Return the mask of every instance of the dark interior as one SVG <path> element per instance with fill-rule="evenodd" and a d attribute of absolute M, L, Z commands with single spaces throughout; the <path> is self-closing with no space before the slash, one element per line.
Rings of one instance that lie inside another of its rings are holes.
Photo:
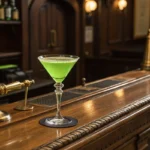
<path fill-rule="evenodd" d="M 19 16 L 18 20 L 0 20 L 0 39 L 1 43 L 0 48 L 0 65 L 3 66 L 13 64 L 17 65 L 15 67 L 11 67 L 0 69 L 1 78 L 0 83 L 7 84 L 16 81 L 23 81 L 26 79 L 35 79 L 35 90 L 29 90 L 29 97 L 31 97 L 50 92 L 54 90 L 53 86 L 54 82 L 37 59 L 37 56 L 49 54 L 67 54 L 76 55 L 80 57 L 78 62 L 68 75 L 64 82 L 64 90 L 82 84 L 82 78 L 86 78 L 86 82 L 89 82 L 132 70 L 140 69 L 143 61 L 143 58 L 146 47 L 147 33 L 148 29 L 140 35 L 139 36 L 136 27 L 137 23 L 136 0 L 127 0 L 127 7 L 122 10 L 116 5 L 117 0 L 96 0 L 97 6 L 96 10 L 91 12 L 85 12 L 85 0 L 40 0 L 16 0 L 16 6 L 19 12 Z M 13 92 L 10 97 L 5 96 L 1 96 L 0 103 L 8 103 L 19 100 L 23 98 L 23 91 L 19 91 L 18 94 L 13 95 Z"/>

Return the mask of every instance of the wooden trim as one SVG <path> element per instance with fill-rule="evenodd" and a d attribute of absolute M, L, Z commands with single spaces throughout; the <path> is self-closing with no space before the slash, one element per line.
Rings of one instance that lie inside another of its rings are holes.
<path fill-rule="evenodd" d="M 81 54 L 79 53 L 81 53 L 80 48 L 80 38 L 81 40 L 80 35 L 81 37 L 80 32 L 80 13 L 79 6 L 76 0 L 68 0 L 67 3 L 68 3 L 72 6 L 75 11 L 75 47 L 76 45 L 75 50 L 76 56 L 77 54 L 80 58 Z M 77 64 L 77 72 L 76 70 L 77 74 L 76 77 L 77 85 L 81 83 L 81 80 L 80 80 L 82 73 L 78 70 L 81 70 L 81 64 L 79 61 Z"/>
<path fill-rule="evenodd" d="M 6 24 L 10 25 L 8 24 L 14 25 L 18 25 L 16 24 L 20 25 L 21 23 L 21 21 L 0 21 L 0 24 L 3 24 L 8 25 Z"/>
<path fill-rule="evenodd" d="M 0 52 L 0 58 L 2 59 L 8 57 L 13 57 L 17 56 L 15 57 L 21 56 L 21 52 L 17 52 L 13 51 L 15 52 L 8 52 L 10 53 L 6 52 Z"/>
<path fill-rule="evenodd" d="M 22 0 L 21 2 L 22 14 L 21 12 L 22 24 L 22 69 L 25 71 L 29 69 L 29 58 L 28 60 L 29 56 L 28 58 L 29 52 L 29 43 L 28 38 L 29 36 L 28 31 L 29 33 L 28 26 L 28 4 L 26 0 Z"/>

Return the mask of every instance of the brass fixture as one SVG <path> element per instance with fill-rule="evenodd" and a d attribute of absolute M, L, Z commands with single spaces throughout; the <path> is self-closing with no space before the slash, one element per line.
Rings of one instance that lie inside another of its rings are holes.
<path fill-rule="evenodd" d="M 18 81 L 16 81 L 16 82 L 5 85 L 6 84 L 1 84 L 0 87 L 0 95 L 4 95 L 12 91 L 18 90 L 23 88 L 21 87 L 25 86 L 23 85 L 25 84 Z"/>
<path fill-rule="evenodd" d="M 25 86 L 25 96 L 24 103 L 23 104 L 16 107 L 15 109 L 18 110 L 26 111 L 27 110 L 32 110 L 34 107 L 30 105 L 27 104 L 27 102 L 28 90 L 29 86 L 32 86 L 30 85 L 36 82 L 34 80 L 28 81 L 30 80 L 26 80 L 23 82 L 23 86 Z"/>
<path fill-rule="evenodd" d="M 142 69 L 145 70 L 150 71 L 150 28 L 148 31 L 147 40 L 146 47 L 145 51 L 144 58 L 142 66 Z"/>
<path fill-rule="evenodd" d="M 1 84 L 0 87 L 0 95 L 4 95 L 10 92 L 22 89 L 25 85 L 26 88 L 29 86 L 33 83 L 34 83 L 34 80 L 28 81 L 30 80 L 25 80 L 24 82 L 20 82 L 18 81 L 5 85 L 6 84 Z M 11 115 L 8 113 L 4 111 L 0 110 L 0 121 L 9 121 L 11 119 Z M 24 93 L 26 93 L 25 96 L 25 101 L 27 101 L 27 91 Z"/>
<path fill-rule="evenodd" d="M 82 78 L 82 86 L 85 87 L 86 83 L 86 78 Z"/>

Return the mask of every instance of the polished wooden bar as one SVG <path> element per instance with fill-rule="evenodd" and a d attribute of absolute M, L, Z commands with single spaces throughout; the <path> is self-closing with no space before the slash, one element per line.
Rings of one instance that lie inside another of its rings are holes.
<path fill-rule="evenodd" d="M 60 149 L 99 149 L 101 150 L 106 149 L 113 150 L 111 149 L 122 150 L 133 150 L 137 149 L 139 150 L 143 150 L 143 147 L 149 148 L 148 138 L 150 134 L 149 128 L 150 126 L 150 97 L 149 99 L 150 91 L 150 72 L 144 71 L 136 70 L 104 79 L 89 83 L 84 87 L 80 86 L 70 89 L 63 91 L 66 92 L 76 89 L 80 89 L 91 88 L 89 85 L 97 83 L 108 80 L 117 80 L 124 81 L 109 87 L 103 88 L 99 88 L 96 90 L 66 101 L 62 102 L 62 114 L 65 116 L 71 116 L 78 119 L 78 125 L 73 127 L 67 128 L 50 128 L 43 126 L 39 125 L 39 120 L 45 117 L 50 116 L 54 116 L 56 111 L 56 106 L 54 105 L 50 106 L 40 105 L 32 103 L 32 98 L 29 102 L 35 105 L 35 109 L 28 111 L 18 111 L 13 109 L 23 101 L 0 106 L 0 110 L 6 111 L 10 113 L 13 119 L 9 122 L 0 122 L 0 149 L 11 150 L 15 150 L 20 149 L 25 150 L 36 149 L 41 150 Z"/>

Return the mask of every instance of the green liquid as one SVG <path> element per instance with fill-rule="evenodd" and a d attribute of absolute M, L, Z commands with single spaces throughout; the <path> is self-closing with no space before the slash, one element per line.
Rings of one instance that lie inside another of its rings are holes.
<path fill-rule="evenodd" d="M 75 59 L 70 57 L 46 57 L 42 59 L 40 59 L 40 61 L 49 74 L 55 81 L 56 83 L 60 83 L 63 82 L 63 81 L 66 77 L 74 65 L 77 61 L 79 59 Z"/>

